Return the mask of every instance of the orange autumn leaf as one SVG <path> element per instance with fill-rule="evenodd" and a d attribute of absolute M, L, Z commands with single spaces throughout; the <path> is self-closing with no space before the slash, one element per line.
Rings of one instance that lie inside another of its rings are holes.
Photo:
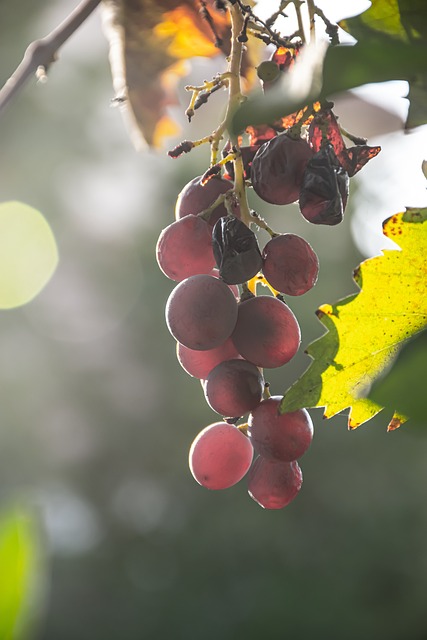
<path fill-rule="evenodd" d="M 228 14 L 215 9 L 212 0 L 206 1 L 206 6 L 212 19 L 214 30 L 200 12 L 201 3 L 197 0 L 104 0 L 103 11 L 104 29 L 110 45 L 110 57 L 116 101 L 122 110 L 133 142 L 138 149 L 146 143 L 158 147 L 164 136 L 176 133 L 178 128 L 167 113 L 168 107 L 177 103 L 176 86 L 180 78 L 188 73 L 187 60 L 196 56 L 212 57 L 221 53 L 229 54 L 230 48 L 230 28 Z"/>

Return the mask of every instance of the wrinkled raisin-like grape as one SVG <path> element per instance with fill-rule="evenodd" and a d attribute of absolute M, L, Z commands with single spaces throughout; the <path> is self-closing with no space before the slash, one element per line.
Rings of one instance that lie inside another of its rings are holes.
<path fill-rule="evenodd" d="M 278 291 L 286 294 L 296 296 L 304 294 L 313 287 L 317 280 L 319 268 L 319 262 L 316 254 L 307 241 L 295 234 L 283 234 L 272 238 L 265 246 L 263 252 L 263 274 L 272 287 Z"/>
<path fill-rule="evenodd" d="M 215 225 L 212 232 L 212 238 L 213 252 L 219 271 L 220 277 L 228 284 L 240 284 L 250 279 L 258 273 L 262 266 L 262 259 L 255 234 L 240 220 L 235 217 L 229 215 L 219 219 Z"/>
<path fill-rule="evenodd" d="M 175 209 L 175 217 L 178 219 L 188 215 L 196 215 L 206 209 L 216 200 L 218 196 L 224 194 L 234 188 L 231 182 L 223 178 L 215 177 L 207 181 L 205 185 L 201 185 L 201 176 L 198 176 L 188 183 L 182 190 L 178 196 Z M 221 203 L 213 212 L 209 219 L 209 223 L 212 227 L 219 218 L 228 214 L 226 207 Z M 233 209 L 233 213 L 238 217 L 240 214 L 240 208 L 236 205 Z"/>
<path fill-rule="evenodd" d="M 191 446 L 189 454 L 189 464 L 191 472 L 197 482 L 208 489 L 217 490 L 224 489 L 232 486 L 241 480 L 247 472 L 251 464 L 253 456 L 253 449 L 249 440 L 238 428 L 224 422 L 217 422 L 207 427 L 198 434 Z"/>
<path fill-rule="evenodd" d="M 200 274 L 188 278 L 177 285 L 170 295 L 166 307 L 166 319 L 169 330 L 176 340 L 190 349 L 203 350 L 213 349 L 226 341 L 230 336 L 235 326 L 237 315 L 237 303 L 235 297 L 227 285 L 219 279 L 209 275 Z"/>
<path fill-rule="evenodd" d="M 282 205 L 294 202 L 298 199 L 303 176 L 309 159 L 313 156 L 313 152 L 307 142 L 301 138 L 295 139 L 285 134 L 282 134 L 263 144 L 258 151 L 252 161 L 251 174 L 252 185 L 257 194 L 264 200 L 269 203 Z"/>
<path fill-rule="evenodd" d="M 296 353 L 299 347 L 301 337 L 298 323 L 294 315 L 287 305 L 277 298 L 269 296 L 257 296 L 244 301 L 239 304 L 237 323 L 232 335 L 232 339 L 239 353 L 247 360 L 260 367 L 275 368 L 281 366 L 290 360 Z"/>
<path fill-rule="evenodd" d="M 281 509 L 288 505 L 297 495 L 302 485 L 302 473 L 297 461 L 287 462 L 283 462 L 266 459 L 260 455 L 255 461 L 248 475 L 248 491 L 250 496 L 262 507 L 266 509 Z"/>
<path fill-rule="evenodd" d="M 252 410 L 261 402 L 264 385 L 264 379 L 259 369 L 251 363 L 240 359 L 233 359 L 218 364 L 210 373 L 204 385 L 206 400 L 213 410 L 225 417 L 240 417 Z"/>
<path fill-rule="evenodd" d="M 310 222 L 317 224 L 336 225 L 342 221 L 349 191 L 349 178 L 347 173 L 341 166 L 331 144 L 327 144 L 308 162 L 302 182 L 299 203 L 302 215 Z"/>
<path fill-rule="evenodd" d="M 239 355 L 230 337 L 221 345 L 213 349 L 203 351 L 190 349 L 177 342 L 177 357 L 180 364 L 187 373 L 192 376 L 201 379 L 206 379 L 211 371 L 219 364 L 224 361 L 232 359 L 238 359 Z"/>
<path fill-rule="evenodd" d="M 313 439 L 313 425 L 309 414 L 304 408 L 290 413 L 279 414 L 278 410 L 282 398 L 276 395 L 262 401 L 249 417 L 248 433 L 255 450 L 265 458 L 273 459 L 288 462 L 298 459 L 306 452 Z"/>
<path fill-rule="evenodd" d="M 193 275 L 207 273 L 211 271 L 215 263 L 212 246 L 211 227 L 205 220 L 197 216 L 187 216 L 171 224 L 162 231 L 157 242 L 156 255 L 159 266 L 165 275 L 175 281 L 180 281 Z"/>

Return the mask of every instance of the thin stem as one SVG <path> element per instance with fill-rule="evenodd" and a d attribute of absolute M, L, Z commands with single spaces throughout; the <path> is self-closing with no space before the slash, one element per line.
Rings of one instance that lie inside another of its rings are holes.
<path fill-rule="evenodd" d="M 314 42 L 316 34 L 315 33 L 315 22 L 316 8 L 314 2 L 314 0 L 307 0 L 307 4 L 309 16 L 310 30 L 310 42 Z"/>
<path fill-rule="evenodd" d="M 301 9 L 301 5 L 303 4 L 302 0 L 293 0 L 293 2 L 295 9 L 297 18 L 298 26 L 298 33 L 300 38 L 304 45 L 306 42 L 306 40 L 304 27 Z"/>
<path fill-rule="evenodd" d="M 51 64 L 56 60 L 58 50 L 79 27 L 95 9 L 101 0 L 82 0 L 66 19 L 44 38 L 35 41 L 30 44 L 26 50 L 22 60 L 12 75 L 6 82 L 0 91 L 0 112 L 18 92 L 28 79 L 35 74 L 41 79 L 46 78 L 46 73 Z"/>
<path fill-rule="evenodd" d="M 235 110 L 240 104 L 243 98 L 241 91 L 240 78 L 240 73 L 243 49 L 243 43 L 237 39 L 242 30 L 244 21 L 240 6 L 236 3 L 230 9 L 232 32 L 231 36 L 232 42 L 229 70 L 230 74 L 229 85 L 229 96 L 225 118 L 225 128 L 228 128 L 231 144 L 234 147 L 239 148 L 238 134 L 231 132 L 231 120 Z M 244 168 L 241 153 L 234 160 L 234 189 L 240 205 L 240 213 L 242 221 L 248 226 L 250 226 L 251 218 L 246 193 L 245 185 Z"/>

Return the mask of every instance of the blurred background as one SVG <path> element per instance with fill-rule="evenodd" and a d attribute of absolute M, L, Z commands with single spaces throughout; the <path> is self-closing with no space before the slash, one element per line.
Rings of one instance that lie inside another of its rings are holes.
<path fill-rule="evenodd" d="M 321 409 L 310 411 L 316 426 L 314 443 L 301 462 L 305 483 L 296 501 L 280 512 L 266 512 L 248 497 L 244 480 L 225 492 L 210 492 L 197 485 L 187 468 L 188 449 L 197 432 L 218 418 L 205 403 L 199 382 L 183 373 L 175 357 L 175 346 L 164 322 L 164 304 L 174 285 L 158 270 L 154 250 L 159 231 L 173 220 L 176 195 L 208 163 L 207 149 L 199 148 L 175 162 L 164 151 L 134 152 L 117 108 L 111 108 L 112 84 L 99 12 L 95 12 L 64 46 L 46 84 L 29 83 L 0 118 L 0 201 L 20 200 L 42 211 L 56 238 L 60 264 L 41 294 L 22 308 L 0 311 L 0 507 L 5 514 L 18 507 L 34 521 L 34 537 L 39 547 L 25 637 L 44 640 L 136 640 L 169 637 L 179 640 L 213 640 L 297 638 L 419 640 L 427 637 L 427 579 L 426 440 L 424 427 L 410 422 L 397 432 L 385 433 L 392 407 L 354 432 L 348 432 L 344 414 L 323 422 Z M 314 309 L 357 291 L 351 275 L 355 265 L 384 246 L 380 221 L 407 206 L 425 205 L 425 180 L 421 172 L 426 131 L 405 135 L 398 131 L 407 108 L 402 83 L 337 98 L 336 111 L 346 129 L 383 146 L 383 152 L 352 181 L 350 205 L 343 224 L 328 229 L 305 223 L 295 207 L 275 208 L 252 197 L 252 203 L 274 229 L 302 234 L 319 254 L 321 269 L 317 286 L 302 298 L 289 301 L 302 327 L 303 347 L 323 332 Z M 76 4 L 73 0 L 0 1 L 0 77 L 2 84 L 17 66 L 28 43 L 52 30 Z M 283 393 L 302 372 L 309 361 L 302 351 L 289 365 L 267 373 L 274 394 Z M 206 135 L 206 123 L 216 122 L 225 97 L 219 91 L 192 123 L 191 136 Z M 195 62 L 190 78 L 195 84 L 223 68 L 223 60 Z M 184 127 L 185 94 L 181 88 L 182 104 L 172 111 Z M 0 575 L 0 583 L 7 584 L 9 575 Z"/>

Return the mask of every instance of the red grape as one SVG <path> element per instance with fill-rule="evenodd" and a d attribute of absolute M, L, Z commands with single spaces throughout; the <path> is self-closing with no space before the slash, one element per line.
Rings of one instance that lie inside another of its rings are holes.
<path fill-rule="evenodd" d="M 235 326 L 237 315 L 237 304 L 236 299 L 227 285 L 219 279 L 209 275 L 200 274 L 189 277 L 178 284 L 169 297 L 166 307 L 166 319 L 169 330 L 176 340 L 190 349 L 201 350 L 213 349 L 226 341 L 230 336 Z"/>
<path fill-rule="evenodd" d="M 231 487 L 242 479 L 249 469 L 253 456 L 253 448 L 248 438 L 236 427 L 224 422 L 217 422 L 207 427 L 200 432 L 191 445 L 189 456 L 189 464 L 191 472 L 198 483 L 209 489 L 217 490 Z"/>
<path fill-rule="evenodd" d="M 175 209 L 175 216 L 177 220 L 185 216 L 192 215 L 196 215 L 206 209 L 216 200 L 218 196 L 230 191 L 233 187 L 232 183 L 224 178 L 214 177 L 207 181 L 205 185 L 201 185 L 201 176 L 198 176 L 188 183 L 182 190 L 178 196 Z M 219 218 L 228 214 L 226 207 L 222 203 L 213 212 L 209 220 L 209 224 L 213 226 Z M 233 213 L 238 217 L 240 214 L 240 208 L 236 205 L 233 209 Z"/>
<path fill-rule="evenodd" d="M 222 416 L 231 417 L 240 417 L 257 407 L 261 401 L 264 388 L 264 379 L 259 369 L 251 363 L 241 359 L 233 359 L 218 364 L 210 373 L 204 385 L 205 397 L 211 408 Z"/>
<path fill-rule="evenodd" d="M 282 398 L 278 396 L 273 396 L 261 402 L 249 417 L 249 423 L 248 433 L 254 447 L 259 454 L 266 458 L 289 462 L 300 458 L 306 451 L 312 442 L 313 434 L 313 426 L 310 416 L 306 410 L 302 409 L 289 413 L 279 414 L 279 405 Z"/>
<path fill-rule="evenodd" d="M 281 366 L 290 360 L 296 353 L 299 347 L 301 337 L 298 322 L 289 307 L 277 298 L 269 296 L 258 296 L 246 300 L 238 305 L 238 316 L 236 325 L 232 335 L 232 339 L 239 353 L 247 360 L 260 367 L 275 368 Z"/>
<path fill-rule="evenodd" d="M 252 184 L 255 191 L 262 199 L 269 203 L 282 205 L 294 202 L 298 199 L 303 176 L 308 161 L 313 156 L 313 152 L 307 142 L 300 138 L 294 139 L 284 133 L 270 140 L 262 145 L 252 160 L 251 173 Z"/>
<path fill-rule="evenodd" d="M 317 281 L 319 266 L 317 255 L 306 241 L 298 235 L 292 234 L 284 234 L 272 238 L 265 246 L 262 255 L 264 261 L 263 266 L 263 274 L 272 287 L 278 291 L 290 295 L 302 295 L 312 288 Z"/>
<path fill-rule="evenodd" d="M 204 220 L 197 216 L 187 216 L 171 224 L 162 231 L 157 243 L 156 252 L 158 264 L 165 275 L 175 281 L 181 281 L 193 275 L 207 273 L 211 271 L 215 263 L 212 246 L 212 231 L 210 225 Z"/>
<path fill-rule="evenodd" d="M 190 349 L 177 342 L 177 355 L 179 363 L 188 374 L 199 379 L 206 379 L 211 371 L 219 364 L 224 361 L 232 359 L 238 359 L 239 355 L 230 337 L 221 345 L 213 349 L 203 351 Z"/>
<path fill-rule="evenodd" d="M 280 509 L 288 505 L 297 495 L 302 485 L 302 473 L 297 461 L 287 462 L 282 462 L 270 460 L 259 456 L 255 461 L 250 471 L 248 478 L 248 491 L 250 496 L 262 507 L 266 509 Z"/>

